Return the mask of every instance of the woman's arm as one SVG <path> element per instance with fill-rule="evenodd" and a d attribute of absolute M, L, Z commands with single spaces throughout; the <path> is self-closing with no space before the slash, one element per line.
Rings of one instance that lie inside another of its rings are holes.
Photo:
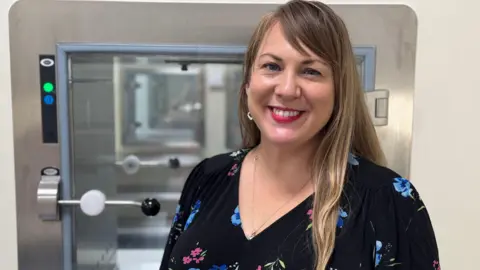
<path fill-rule="evenodd" d="M 186 228 L 187 221 L 191 213 L 192 208 L 195 204 L 194 203 L 198 195 L 199 188 L 204 177 L 204 165 L 207 159 L 204 160 L 194 167 L 194 168 L 189 175 L 185 183 L 177 206 L 176 211 L 164 251 L 161 265 L 159 270 L 168 270 L 168 265 L 170 258 L 171 253 L 177 241 L 177 240 Z"/>
<path fill-rule="evenodd" d="M 375 245 L 374 257 L 376 269 L 383 270 L 440 270 L 439 254 L 435 235 L 427 209 L 415 187 L 406 179 L 399 177 L 393 177 L 391 185 L 378 191 L 372 208 L 374 208 L 374 223 Z"/>

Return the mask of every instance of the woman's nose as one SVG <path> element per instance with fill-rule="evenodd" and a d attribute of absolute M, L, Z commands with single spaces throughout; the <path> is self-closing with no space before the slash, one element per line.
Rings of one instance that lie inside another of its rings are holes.
<path fill-rule="evenodd" d="M 286 98 L 297 98 L 298 96 L 298 87 L 296 74 L 294 72 L 290 72 L 284 71 L 281 75 L 275 89 L 275 93 L 280 96 Z"/>

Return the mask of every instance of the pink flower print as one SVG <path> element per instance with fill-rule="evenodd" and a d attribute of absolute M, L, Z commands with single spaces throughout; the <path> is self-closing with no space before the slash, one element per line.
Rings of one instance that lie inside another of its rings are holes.
<path fill-rule="evenodd" d="M 203 256 L 198 258 L 194 258 L 192 259 L 196 262 L 194 263 L 198 263 L 197 264 L 204 260 L 204 257 Z"/>
<path fill-rule="evenodd" d="M 433 263 L 434 270 L 441 270 L 440 264 L 438 260 L 434 260 Z"/>
<path fill-rule="evenodd" d="M 196 249 L 195 247 L 195 249 L 191 251 L 191 255 L 192 257 L 196 257 L 203 251 L 202 249 L 197 247 Z"/>
<path fill-rule="evenodd" d="M 188 263 L 192 262 L 192 258 L 188 256 L 184 256 L 186 257 L 183 257 L 183 264 L 190 264 Z"/>
<path fill-rule="evenodd" d="M 312 218 L 313 210 L 314 209 L 310 209 L 307 211 L 307 215 L 309 216 L 310 223 L 308 225 L 306 230 L 308 230 L 312 228 L 313 224 Z"/>
<path fill-rule="evenodd" d="M 310 220 L 312 220 L 312 217 L 313 209 L 311 209 L 307 211 L 307 215 L 309 216 Z"/>
<path fill-rule="evenodd" d="M 257 267 L 257 270 L 261 270 L 262 269 L 260 265 Z"/>
<path fill-rule="evenodd" d="M 230 170 L 227 175 L 229 176 L 233 176 L 237 173 L 238 169 L 238 164 L 235 163 Z"/>
<path fill-rule="evenodd" d="M 190 251 L 190 253 L 191 257 L 187 257 L 190 259 L 189 262 L 193 261 L 197 264 L 204 260 L 205 256 L 207 251 L 205 249 L 205 251 L 201 248 L 197 247 Z"/>

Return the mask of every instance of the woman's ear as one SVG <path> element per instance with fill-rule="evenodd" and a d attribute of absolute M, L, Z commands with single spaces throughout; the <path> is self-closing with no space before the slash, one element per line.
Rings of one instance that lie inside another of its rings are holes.
<path fill-rule="evenodd" d="M 250 89 L 248 84 L 246 84 L 244 88 L 247 96 L 249 95 Z"/>

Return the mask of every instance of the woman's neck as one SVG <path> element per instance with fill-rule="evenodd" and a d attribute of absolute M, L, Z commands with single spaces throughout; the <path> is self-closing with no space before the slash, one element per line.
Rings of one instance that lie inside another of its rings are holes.
<path fill-rule="evenodd" d="M 304 145 L 288 146 L 284 145 L 280 146 L 267 143 L 260 143 L 255 150 L 254 156 L 258 156 L 257 165 L 262 172 L 270 177 L 267 178 L 274 179 L 278 182 L 287 184 L 286 186 L 292 187 L 298 184 L 302 184 L 306 181 L 310 180 L 311 162 L 316 147 L 309 143 Z"/>

